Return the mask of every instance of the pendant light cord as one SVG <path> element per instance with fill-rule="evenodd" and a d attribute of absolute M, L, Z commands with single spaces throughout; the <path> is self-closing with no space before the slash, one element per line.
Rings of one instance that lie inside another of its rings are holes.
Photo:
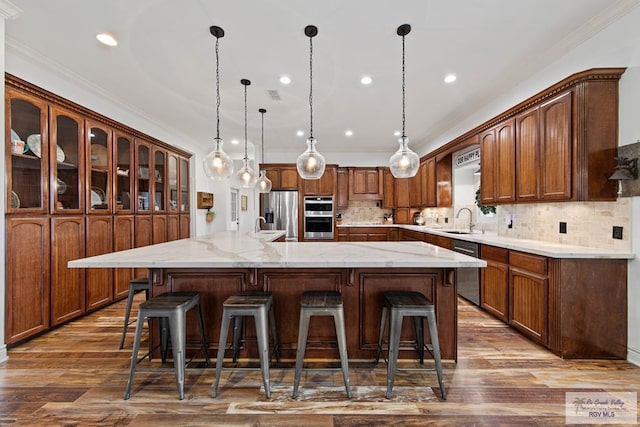
<path fill-rule="evenodd" d="M 312 42 L 313 38 L 309 36 L 310 46 L 310 58 L 309 62 L 310 74 L 310 91 L 309 95 L 310 113 L 310 135 L 309 133 L 310 138 L 313 138 L 313 69 L 312 65 L 313 53 L 313 44 Z"/>
<path fill-rule="evenodd" d="M 405 37 L 403 34 L 402 39 L 402 137 L 405 138 Z"/>
<path fill-rule="evenodd" d="M 245 85 L 244 88 L 244 140 L 245 144 L 244 145 L 245 151 L 244 158 L 245 162 L 248 161 L 247 146 L 247 85 Z"/>
<path fill-rule="evenodd" d="M 262 163 L 265 163 L 264 152 L 264 112 L 261 111 L 261 153 Z"/>
<path fill-rule="evenodd" d="M 220 98 L 220 90 L 219 85 L 220 87 L 219 76 L 219 38 L 216 37 L 215 51 L 216 59 L 216 139 L 219 140 L 220 138 L 220 132 L 219 127 L 220 129 L 219 110 L 221 101 Z"/>

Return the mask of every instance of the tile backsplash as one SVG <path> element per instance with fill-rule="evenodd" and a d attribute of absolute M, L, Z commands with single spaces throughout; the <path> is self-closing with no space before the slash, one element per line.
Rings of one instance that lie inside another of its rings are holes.
<path fill-rule="evenodd" d="M 458 219 L 454 217 L 462 207 L 471 208 L 476 230 L 483 230 L 510 237 L 598 248 L 604 248 L 622 251 L 631 251 L 631 199 L 625 197 L 613 202 L 572 202 L 508 205 L 499 205 L 493 218 L 485 217 L 478 221 L 478 211 L 475 205 L 462 205 L 451 208 L 429 208 L 422 210 L 427 225 L 437 224 L 441 226 L 461 229 L 468 227 L 469 221 L 468 212 L 463 212 Z M 350 201 L 347 209 L 342 212 L 343 224 L 381 224 L 384 216 L 394 211 L 377 207 L 375 201 Z M 612 238 L 613 226 L 623 227 L 623 236 L 621 240 Z M 559 232 L 560 221 L 566 223 L 566 235 Z M 512 218 L 512 228 L 507 227 Z"/>

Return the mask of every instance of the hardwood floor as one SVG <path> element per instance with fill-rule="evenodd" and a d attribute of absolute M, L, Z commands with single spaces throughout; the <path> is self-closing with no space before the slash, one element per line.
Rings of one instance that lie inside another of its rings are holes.
<path fill-rule="evenodd" d="M 0 425 L 160 426 L 165 425 L 272 425 L 337 426 L 360 425 L 416 426 L 431 425 L 565 425 L 565 393 L 571 391 L 614 391 L 637 392 L 640 385 L 640 368 L 623 361 L 584 360 L 562 360 L 528 340 L 477 308 L 461 300 L 459 306 L 459 360 L 457 364 L 445 363 L 445 381 L 449 399 L 442 402 L 432 389 L 438 390 L 435 372 L 399 371 L 392 400 L 385 399 L 386 368 L 384 364 L 352 363 L 350 369 L 353 400 L 346 400 L 340 371 L 310 371 L 303 373 L 298 400 L 291 399 L 293 368 L 271 368 L 272 400 L 265 399 L 259 371 L 224 370 L 217 399 L 210 398 L 214 368 L 188 370 L 185 385 L 185 400 L 178 400 L 173 372 L 138 372 L 135 377 L 130 400 L 122 400 L 128 376 L 133 333 L 131 328 L 124 351 L 118 349 L 125 302 L 120 302 L 9 350 L 9 360 L 0 367 Z"/>

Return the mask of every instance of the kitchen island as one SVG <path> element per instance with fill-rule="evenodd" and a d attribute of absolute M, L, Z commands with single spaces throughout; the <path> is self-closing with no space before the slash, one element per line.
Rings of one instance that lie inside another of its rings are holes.
<path fill-rule="evenodd" d="M 241 291 L 269 291 L 273 293 L 277 330 L 283 359 L 295 359 L 300 297 L 305 290 L 338 290 L 343 296 L 349 358 L 355 360 L 370 360 L 375 358 L 381 310 L 381 293 L 392 290 L 409 290 L 421 292 L 435 304 L 442 359 L 457 360 L 457 306 L 456 269 L 486 267 L 486 262 L 423 242 L 275 242 L 284 232 L 223 232 L 71 261 L 68 267 L 83 268 L 147 268 L 152 282 L 151 296 L 165 292 L 196 291 L 200 293 L 209 347 L 213 355 L 217 349 L 223 302 L 228 296 Z M 338 354 L 335 344 L 323 342 L 334 338 L 333 324 L 329 318 L 312 318 L 306 358 L 337 358 Z M 251 344 L 242 349 L 241 357 L 254 358 L 258 355 L 256 346 Z M 194 319 L 189 319 L 188 336 L 195 339 L 197 335 Z M 413 333 L 411 325 L 406 320 L 402 335 L 408 339 Z M 245 334 L 250 340 L 255 335 L 252 322 L 248 322 Z M 414 358 L 414 352 L 407 346 L 399 357 Z"/>

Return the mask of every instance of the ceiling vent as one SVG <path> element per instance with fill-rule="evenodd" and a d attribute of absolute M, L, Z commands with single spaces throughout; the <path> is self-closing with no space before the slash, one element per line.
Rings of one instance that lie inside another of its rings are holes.
<path fill-rule="evenodd" d="M 271 100 L 276 101 L 281 101 L 281 98 L 279 94 L 278 90 L 268 90 L 266 91 L 269 96 Z"/>

